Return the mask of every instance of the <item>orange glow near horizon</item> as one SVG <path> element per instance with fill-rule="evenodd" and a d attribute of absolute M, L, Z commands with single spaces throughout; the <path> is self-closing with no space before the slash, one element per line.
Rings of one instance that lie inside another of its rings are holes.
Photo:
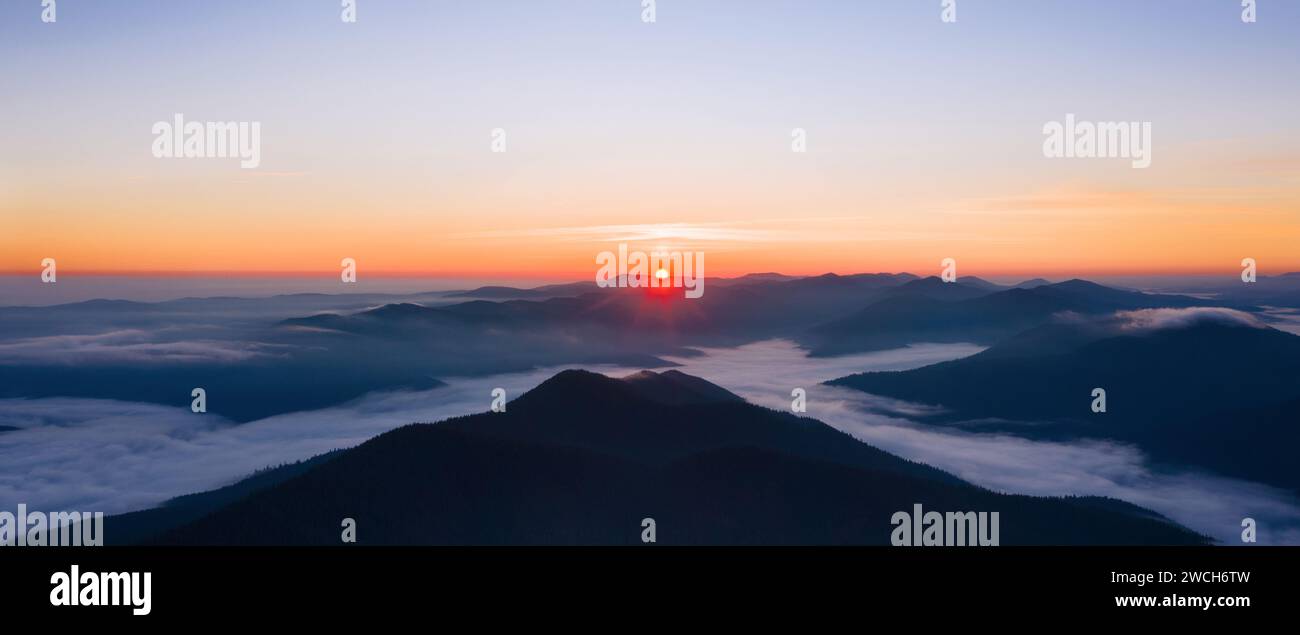
<path fill-rule="evenodd" d="M 787 183 L 685 180 L 652 188 L 642 185 L 581 187 L 562 169 L 535 175 L 515 193 L 497 194 L 479 182 L 436 193 L 373 178 L 345 189 L 327 175 L 251 178 L 222 183 L 90 179 L 82 186 L 63 189 L 66 183 L 36 183 L 0 200 L 0 273 L 24 275 L 38 274 L 43 258 L 54 257 L 62 275 L 265 277 L 337 276 L 342 258 L 355 258 L 360 276 L 541 280 L 582 280 L 594 277 L 596 255 L 625 243 L 633 250 L 704 251 L 708 278 L 764 272 L 804 275 L 894 272 L 935 275 L 943 258 L 956 258 L 960 275 L 1023 277 L 1226 274 L 1239 271 L 1242 258 L 1255 258 L 1263 275 L 1300 270 L 1300 184 L 1283 172 L 1253 173 L 1235 158 L 1212 166 L 1179 163 L 1171 156 L 1168 173 L 1155 179 L 1131 169 L 1109 179 L 1144 179 L 1137 185 L 1064 184 L 1053 179 L 988 175 L 977 167 L 951 184 L 960 197 L 928 193 L 917 177 L 900 177 L 887 188 L 871 189 L 845 181 L 843 189 L 818 188 L 809 174 L 794 174 Z M 573 195 L 555 200 L 537 195 L 561 187 Z M 1208 173 L 1220 174 L 1222 185 L 1207 189 Z M 385 192 L 378 201 L 365 198 L 372 191 Z M 1030 186 L 1019 180 L 1054 184 Z"/>
<path fill-rule="evenodd" d="M 776 3 L 739 14 L 724 2 L 680 3 L 675 18 L 653 28 L 602 3 L 411 3 L 366 25 L 342 29 L 310 3 L 277 3 L 275 15 L 298 28 L 247 29 L 248 47 L 211 37 L 214 20 L 270 25 L 263 3 L 169 3 L 167 12 L 86 4 L 57 29 L 36 20 L 2 21 L 9 36 L 0 169 L 0 273 L 38 276 L 43 258 L 55 258 L 60 275 L 337 278 L 344 257 L 358 262 L 358 277 L 561 281 L 595 279 L 597 255 L 626 243 L 630 249 L 703 252 L 706 278 L 769 272 L 804 275 L 900 272 L 935 276 L 946 258 L 956 259 L 959 275 L 1005 278 L 1236 274 L 1244 257 L 1257 260 L 1260 276 L 1300 270 L 1300 93 L 1294 51 L 1296 22 L 1279 18 L 1243 29 L 1233 13 L 1191 11 L 1174 21 L 1161 9 L 1113 1 L 1077 21 L 1067 8 L 985 7 L 979 27 L 936 38 L 933 10 L 905 2 Z M 1150 123 L 1149 167 L 1135 170 L 1129 158 L 1061 159 L 1044 155 L 1044 126 L 1076 115 L 1082 121 Z M 257 168 L 241 169 L 241 157 L 179 159 L 154 156 L 155 125 L 177 117 L 194 122 L 258 122 Z M 1046 46 L 1026 33 L 1049 33 L 1066 18 L 1080 42 L 1116 37 L 1117 23 L 1141 30 L 1140 57 L 1125 47 Z M 1082 54 L 1106 82 L 1081 82 L 1072 73 Z M 185 43 L 156 55 L 160 32 Z"/>

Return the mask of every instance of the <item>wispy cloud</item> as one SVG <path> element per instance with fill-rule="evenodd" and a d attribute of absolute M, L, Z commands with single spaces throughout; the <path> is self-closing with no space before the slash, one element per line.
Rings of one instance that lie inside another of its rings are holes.
<path fill-rule="evenodd" d="M 1149 213 L 1186 215 L 1189 211 L 1206 212 L 1221 211 L 1228 205 L 1237 213 L 1273 213 L 1287 209 L 1300 195 L 1294 187 L 1260 186 L 1212 187 L 1194 186 L 1133 189 L 1121 189 L 1091 185 L 1063 185 L 1026 194 L 968 199 L 946 213 L 961 215 L 1038 215 L 1049 214 L 1068 215 L 1085 212 L 1091 216 L 1102 213 L 1126 214 Z"/>
<path fill-rule="evenodd" d="M 655 223 L 532 228 L 460 233 L 451 237 L 467 239 L 545 239 L 567 242 L 633 243 L 688 242 L 694 244 L 791 243 L 900 241 L 936 241 L 979 238 L 970 234 L 946 233 L 939 231 L 902 230 L 870 226 L 875 219 L 864 217 L 797 217 L 760 219 L 745 221 L 706 223 Z M 860 232 L 846 232 L 845 226 L 862 225 Z"/>
<path fill-rule="evenodd" d="M 1135 330 L 1139 331 L 1184 328 L 1200 324 L 1217 324 L 1258 328 L 1266 328 L 1265 324 L 1256 316 L 1237 310 L 1213 307 L 1193 307 L 1191 308 L 1170 308 L 1148 309 L 1116 312 L 1116 316 L 1120 321 L 1120 329 L 1125 330 Z"/>
<path fill-rule="evenodd" d="M 235 362 L 273 354 L 274 346 L 256 343 L 207 340 L 173 341 L 155 341 L 155 334 L 140 330 L 119 330 L 98 334 L 60 335 L 19 339 L 0 343 L 0 362 L 11 363 L 66 364 L 107 363 L 162 363 Z"/>

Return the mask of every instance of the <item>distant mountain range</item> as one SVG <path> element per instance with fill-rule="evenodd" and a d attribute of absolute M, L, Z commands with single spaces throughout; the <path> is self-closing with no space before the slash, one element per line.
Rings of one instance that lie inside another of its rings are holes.
<path fill-rule="evenodd" d="M 1295 470 L 1294 449 L 1300 441 L 1300 337 L 1269 328 L 1248 315 L 1227 311 L 1193 309 L 1138 312 L 1124 317 L 1051 323 L 1027 330 L 974 356 L 903 372 L 864 373 L 837 379 L 829 383 L 923 404 L 942 406 L 949 412 L 931 418 L 935 423 L 953 425 L 977 420 L 977 429 L 1009 431 L 1032 438 L 1110 438 L 1136 444 L 1160 462 L 1201 466 L 1224 474 L 1266 483 L 1300 492 L 1300 471 Z M 1105 389 L 1106 412 L 1093 413 L 1093 389 Z"/>
<path fill-rule="evenodd" d="M 360 544 L 641 544 L 642 518 L 654 518 L 658 544 L 889 544 L 892 514 L 918 503 L 931 510 L 999 512 L 1001 544 L 1199 544 L 1206 540 L 1149 511 L 1119 501 L 1097 498 L 1043 498 L 998 494 L 970 485 L 948 474 L 887 454 L 817 421 L 750 405 L 718 386 L 678 372 L 643 372 L 621 380 L 582 371 L 564 371 L 508 404 L 507 410 L 403 427 L 332 455 L 262 473 L 231 487 L 179 500 L 158 509 L 106 519 L 106 536 L 159 544 L 340 544 L 342 518 L 355 519 Z"/>
<path fill-rule="evenodd" d="M 664 356 L 692 356 L 698 347 L 724 347 L 777 338 L 792 339 L 815 355 L 826 356 L 909 346 L 918 342 L 996 344 L 1065 312 L 1088 316 L 1149 307 L 1240 306 L 1216 299 L 1125 291 L 1078 280 L 1053 284 L 1038 278 L 1011 287 L 968 276 L 949 283 L 905 273 L 887 273 L 799 277 L 764 273 L 728 279 L 708 279 L 705 295 L 697 300 L 639 289 L 598 289 L 593 281 L 520 289 L 497 287 L 406 295 L 378 294 L 299 294 L 259 298 L 191 298 L 155 303 L 100 300 L 48 307 L 0 307 L 0 398 L 89 397 L 188 406 L 193 387 L 204 387 L 212 397 L 208 410 L 239 422 L 342 403 L 377 390 L 424 389 L 442 385 L 440 378 L 525 371 L 544 366 L 608 364 L 649 368 L 670 367 Z M 1266 283 L 1277 293 L 1288 293 L 1290 276 L 1279 276 Z"/>
<path fill-rule="evenodd" d="M 1161 466 L 1193 467 L 1300 492 L 1290 453 L 1300 439 L 1300 338 L 1268 327 L 1266 306 L 1297 306 L 1300 290 L 1290 275 L 1267 278 L 1246 289 L 1230 284 L 1178 293 L 1145 293 L 1077 280 L 1002 285 L 967 276 L 950 283 L 903 273 L 795 277 L 767 273 L 709 281 L 700 300 L 642 289 L 598 289 L 591 281 L 526 289 L 499 287 L 398 296 L 302 294 L 259 299 L 193 298 L 157 303 L 94 301 L 50 307 L 0 308 L 0 398 L 87 397 L 188 406 L 192 387 L 208 390 L 210 411 L 238 422 L 336 405 L 377 390 L 436 388 L 444 377 L 525 371 L 547 366 L 609 364 L 664 370 L 667 356 L 689 357 L 699 350 L 784 337 L 821 356 L 903 347 L 924 342 L 988 345 L 972 357 L 903 372 L 855 374 L 830 383 L 937 407 L 922 423 L 1042 439 L 1109 439 L 1137 445 Z M 563 372 L 510 403 L 508 411 L 407 426 L 347 450 L 259 473 L 239 483 L 110 520 L 121 542 L 337 544 L 341 518 L 356 518 L 363 542 L 374 544 L 639 544 L 641 518 L 655 517 L 664 544 L 886 544 L 891 513 L 919 504 L 944 511 L 1000 511 L 1003 544 L 1188 544 L 1204 540 L 1147 511 L 1109 499 L 1047 499 L 991 493 L 937 470 L 889 455 L 813 420 L 759 408 L 702 379 L 670 371 L 638 373 L 620 380 L 580 371 Z M 1091 412 L 1094 388 L 1106 390 L 1107 412 Z"/>
<path fill-rule="evenodd" d="M 920 342 L 946 343 L 955 342 L 990 344 L 1026 329 L 1043 324 L 1059 313 L 1068 312 L 1089 315 L 1098 315 L 1116 311 L 1158 307 L 1185 307 L 1217 304 L 1185 296 L 1148 294 L 1114 289 L 1082 280 L 1072 280 L 1056 284 L 1039 283 L 1003 290 L 969 282 L 944 283 L 937 278 L 928 278 L 901 285 L 882 295 L 860 311 L 818 326 L 801 335 L 799 340 L 815 355 L 830 355 L 894 348 Z"/>
<path fill-rule="evenodd" d="M 1193 293 L 1213 298 L 1227 305 L 1238 307 L 1257 306 L 1266 306 L 1300 308 L 1300 271 L 1269 276 L 1260 275 L 1254 283 L 1244 283 L 1236 279 L 1202 279 L 1179 283 L 1169 283 L 1163 291 L 1178 293 Z"/>

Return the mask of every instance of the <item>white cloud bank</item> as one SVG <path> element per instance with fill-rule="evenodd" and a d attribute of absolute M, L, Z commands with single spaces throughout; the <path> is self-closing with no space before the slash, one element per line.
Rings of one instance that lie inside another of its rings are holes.
<path fill-rule="evenodd" d="M 511 400 L 555 373 L 557 368 L 474 379 L 451 379 L 446 386 L 426 391 L 377 393 L 338 407 L 276 416 L 242 425 L 176 408 L 112 401 L 68 398 L 0 400 L 0 426 L 17 426 L 22 430 L 0 433 L 0 509 L 12 509 L 21 501 L 34 509 L 121 512 L 153 506 L 168 498 L 225 485 L 264 467 L 304 459 L 337 448 L 353 446 L 380 433 L 413 422 L 426 422 L 488 410 L 492 387 L 503 386 Z M 1100 442 L 1063 443 L 1032 441 L 1004 434 L 982 434 L 916 424 L 906 417 L 925 415 L 934 409 L 822 384 L 826 380 L 865 370 L 899 370 L 975 354 L 981 347 L 970 345 L 920 345 L 897 350 L 833 358 L 809 358 L 790 342 L 771 341 L 730 349 L 707 349 L 704 356 L 674 359 L 683 371 L 706 378 L 760 405 L 788 411 L 793 388 L 807 390 L 808 414 L 884 450 L 944 469 L 977 484 L 1000 491 L 1040 495 L 1104 495 L 1151 508 L 1191 528 L 1230 544 L 1238 544 L 1241 517 L 1258 519 L 1261 544 L 1300 544 L 1300 504 L 1290 495 L 1270 487 L 1192 472 L 1160 473 L 1149 469 L 1142 454 L 1130 446 Z M 606 367 L 593 369 L 618 378 L 640 369 Z"/>
<path fill-rule="evenodd" d="M 1121 328 L 1127 330 L 1155 330 L 1184 328 L 1200 324 L 1216 324 L 1260 328 L 1267 326 L 1254 315 L 1233 309 L 1213 307 L 1193 307 L 1191 308 L 1169 308 L 1147 309 L 1117 312 L 1116 316 L 1121 322 Z"/>

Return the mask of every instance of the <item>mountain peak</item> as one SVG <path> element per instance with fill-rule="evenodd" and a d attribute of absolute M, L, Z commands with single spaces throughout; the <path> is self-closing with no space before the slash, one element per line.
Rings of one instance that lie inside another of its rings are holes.
<path fill-rule="evenodd" d="M 643 396 L 658 402 L 673 405 L 712 403 L 743 402 L 742 398 L 729 391 L 703 379 L 675 370 L 669 370 L 658 373 L 646 370 L 622 378 L 622 381 L 638 389 Z"/>
<path fill-rule="evenodd" d="M 514 403 L 526 408 L 578 402 L 609 402 L 646 401 L 669 406 L 721 403 L 742 403 L 743 399 L 727 390 L 703 379 L 674 370 L 659 372 L 643 370 L 626 377 L 616 379 L 591 371 L 571 369 L 556 374 L 523 395 Z"/>
<path fill-rule="evenodd" d="M 1095 289 L 1116 290 L 1109 287 L 1086 280 L 1077 278 L 1073 278 L 1068 280 L 1048 285 L 1047 286 L 1063 289 Z"/>
<path fill-rule="evenodd" d="M 1053 284 L 1051 281 L 1044 278 L 1033 278 L 1019 283 L 1014 287 L 1024 289 L 1030 289 Z"/>
<path fill-rule="evenodd" d="M 999 285 L 975 276 L 961 276 L 956 279 L 958 283 L 986 290 L 1001 290 L 1007 288 L 1002 285 Z"/>

